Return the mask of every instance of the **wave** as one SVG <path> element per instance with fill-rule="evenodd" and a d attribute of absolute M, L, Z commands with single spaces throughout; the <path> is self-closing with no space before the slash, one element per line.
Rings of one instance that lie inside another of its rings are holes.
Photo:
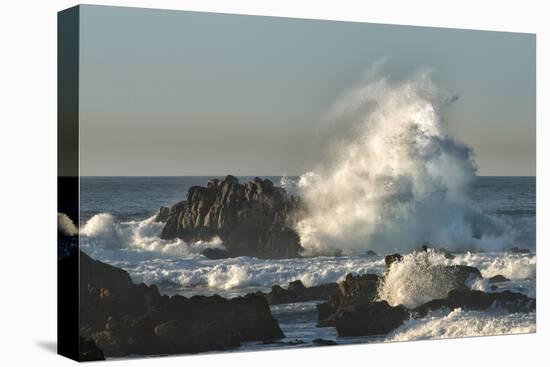
<path fill-rule="evenodd" d="M 339 112 L 354 115 L 362 113 L 350 137 L 341 141 L 333 159 L 301 177 L 295 186 L 303 197 L 307 207 L 307 216 L 295 225 L 307 254 L 333 253 L 336 249 L 348 254 L 363 252 L 367 249 L 383 252 L 390 250 L 403 251 L 418 247 L 425 242 L 450 249 L 479 248 L 487 250 L 501 249 L 510 244 L 512 239 L 511 229 L 499 219 L 484 214 L 468 201 L 467 196 L 477 171 L 473 150 L 444 133 L 440 116 L 441 109 L 450 101 L 432 83 L 428 73 L 420 73 L 413 78 L 400 82 L 391 82 L 385 78 L 370 79 L 346 96 L 339 107 Z"/>
<path fill-rule="evenodd" d="M 454 285 L 452 274 L 443 266 L 444 262 L 444 255 L 431 252 L 426 253 L 422 252 L 416 252 L 404 256 L 402 261 L 393 263 L 386 273 L 380 285 L 378 293 L 379 298 L 386 301 L 392 306 L 403 305 L 409 308 L 413 308 L 431 300 L 436 299 L 445 298 Z"/>
<path fill-rule="evenodd" d="M 401 304 L 409 308 L 413 308 L 433 299 L 444 298 L 453 287 L 453 276 L 445 270 L 445 266 L 454 265 L 466 265 L 478 268 L 484 279 L 473 279 L 467 284 L 470 288 L 487 292 L 494 291 L 487 278 L 497 275 L 503 275 L 513 281 L 498 285 L 497 291 L 506 290 L 511 290 L 523 293 L 531 297 L 535 297 L 535 282 L 536 256 L 504 253 L 496 253 L 474 254 L 470 253 L 458 254 L 452 259 L 448 259 L 442 254 L 429 249 L 428 253 L 416 252 L 405 255 L 402 261 L 394 263 L 386 273 L 379 288 L 378 297 L 392 305 L 397 305 Z"/>
<path fill-rule="evenodd" d="M 461 309 L 456 309 L 450 312 L 448 311 L 438 311 L 429 313 L 426 317 L 419 319 L 411 319 L 388 335 L 386 341 L 405 341 L 425 339 L 434 339 L 479 336 L 532 333 L 536 332 L 536 313 L 518 314 L 506 314 L 495 312 L 466 311 Z"/>
<path fill-rule="evenodd" d="M 117 222 L 114 216 L 109 213 L 101 213 L 93 216 L 82 227 L 80 232 L 82 244 L 86 248 L 121 249 L 167 254 L 175 256 L 190 256 L 197 255 L 207 248 L 224 248 L 220 239 L 216 237 L 210 241 L 200 241 L 192 243 L 187 243 L 180 239 L 172 240 L 164 240 L 160 238 L 160 233 L 165 223 L 154 222 L 155 216 L 139 221 Z"/>
<path fill-rule="evenodd" d="M 74 236 L 78 234 L 78 229 L 73 222 L 70 217 L 63 213 L 57 213 L 58 225 L 58 232 L 59 232 L 67 236 Z"/>

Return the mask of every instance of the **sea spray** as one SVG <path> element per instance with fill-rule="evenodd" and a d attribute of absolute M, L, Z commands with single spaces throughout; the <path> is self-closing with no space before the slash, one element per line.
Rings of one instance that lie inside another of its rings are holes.
<path fill-rule="evenodd" d="M 433 84 L 428 73 L 420 73 L 411 79 L 399 82 L 391 82 L 384 78 L 372 79 L 345 97 L 354 103 L 346 104 L 344 100 L 336 109 L 340 114 L 357 115 L 356 110 L 363 113 L 351 137 L 341 141 L 333 159 L 301 177 L 297 185 L 307 207 L 307 215 L 295 225 L 306 255 L 334 253 L 338 249 L 348 254 L 361 253 L 368 249 L 384 253 L 409 250 L 427 242 L 452 249 L 471 248 L 497 249 L 506 246 L 510 241 L 504 224 L 483 214 L 467 201 L 467 193 L 476 175 L 473 150 L 442 132 L 440 113 L 443 106 L 449 103 L 449 98 L 442 95 Z"/>
<path fill-rule="evenodd" d="M 405 255 L 402 261 L 394 262 L 386 272 L 379 286 L 378 295 L 379 298 L 388 302 L 391 306 L 403 305 L 409 308 L 413 308 L 433 299 L 446 298 L 449 291 L 455 287 L 454 274 L 444 265 L 445 259 L 444 255 L 430 251 L 428 252 L 415 252 Z"/>
<path fill-rule="evenodd" d="M 59 232 L 64 235 L 69 236 L 74 236 L 78 234 L 78 229 L 73 222 L 66 214 L 62 213 L 57 213 L 58 219 L 58 232 Z"/>
<path fill-rule="evenodd" d="M 180 239 L 170 240 L 164 240 L 160 238 L 160 233 L 164 223 L 155 222 L 155 216 L 139 221 L 118 222 L 114 216 L 109 213 L 100 213 L 91 217 L 85 224 L 80 231 L 82 244 L 86 247 L 112 249 L 121 249 L 153 252 L 175 256 L 200 256 L 199 253 L 207 248 L 224 248 L 220 239 L 216 237 L 209 241 L 199 241 L 191 243 L 186 243 Z"/>

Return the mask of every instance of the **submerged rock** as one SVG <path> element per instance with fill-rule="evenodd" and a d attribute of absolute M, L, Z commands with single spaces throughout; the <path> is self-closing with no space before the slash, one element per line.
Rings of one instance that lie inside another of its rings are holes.
<path fill-rule="evenodd" d="M 231 257 L 229 252 L 227 250 L 214 248 L 207 248 L 201 252 L 201 254 L 209 259 L 217 260 L 219 259 L 223 259 Z"/>
<path fill-rule="evenodd" d="M 494 283 L 498 283 L 510 281 L 511 280 L 507 278 L 502 275 L 498 274 L 500 275 L 496 275 L 488 279 L 489 283 L 494 284 Z"/>
<path fill-rule="evenodd" d="M 189 298 L 178 296 L 169 297 L 161 294 L 155 285 L 134 284 L 126 271 L 96 261 L 81 253 L 80 260 L 81 268 L 85 269 L 80 278 L 80 333 L 83 337 L 91 338 L 106 357 L 115 357 L 133 354 L 143 355 L 154 354 L 195 353 L 213 350 L 223 350 L 239 346 L 242 342 L 274 340 L 284 337 L 277 321 L 273 317 L 266 301 L 262 294 L 252 294 L 242 297 L 227 299 L 217 296 L 196 296 Z"/>
<path fill-rule="evenodd" d="M 187 199 L 173 206 L 167 215 L 165 225 L 161 233 L 162 239 L 172 239 L 179 238 L 187 242 L 207 241 L 219 236 L 231 256 L 250 256 L 262 258 L 285 258 L 298 257 L 301 250 L 300 238 L 292 226 L 300 212 L 300 205 L 298 199 L 288 195 L 284 189 L 276 186 L 268 179 L 263 180 L 257 177 L 245 184 L 240 184 L 234 176 L 229 175 L 222 180 L 210 180 L 206 187 L 193 186 L 188 190 Z"/>
<path fill-rule="evenodd" d="M 297 280 L 289 283 L 287 289 L 285 289 L 278 285 L 273 286 L 270 292 L 265 295 L 267 302 L 271 305 L 290 303 L 313 301 L 314 300 L 328 300 L 333 295 L 338 294 L 338 285 L 335 283 L 330 283 L 306 288 L 300 280 Z"/>
<path fill-rule="evenodd" d="M 507 251 L 511 253 L 518 254 L 529 254 L 532 252 L 528 249 L 522 248 L 520 248 L 516 246 L 516 247 L 509 248 Z"/>

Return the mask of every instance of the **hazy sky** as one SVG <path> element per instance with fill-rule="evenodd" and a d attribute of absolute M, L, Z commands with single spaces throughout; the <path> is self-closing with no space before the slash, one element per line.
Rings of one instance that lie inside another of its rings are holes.
<path fill-rule="evenodd" d="M 340 95 L 359 81 L 370 66 L 385 58 L 384 70 L 393 77 L 405 77 L 421 68 L 432 68 L 435 82 L 444 89 L 461 97 L 443 112 L 448 133 L 474 148 L 480 175 L 535 175 L 535 35 L 294 19 L 94 6 L 83 6 L 81 11 L 80 82 L 80 155 L 82 175 L 259 175 L 300 174 L 313 168 L 326 150 L 326 115 Z"/>

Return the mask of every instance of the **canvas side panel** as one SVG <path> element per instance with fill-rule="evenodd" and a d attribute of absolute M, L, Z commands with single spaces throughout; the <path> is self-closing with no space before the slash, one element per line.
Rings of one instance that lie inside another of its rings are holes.
<path fill-rule="evenodd" d="M 58 272 L 57 281 L 58 321 L 57 325 L 58 353 L 69 358 L 78 360 L 79 332 L 79 281 L 78 241 L 79 207 L 79 76 L 79 6 L 58 12 L 58 71 L 58 208 Z"/>

